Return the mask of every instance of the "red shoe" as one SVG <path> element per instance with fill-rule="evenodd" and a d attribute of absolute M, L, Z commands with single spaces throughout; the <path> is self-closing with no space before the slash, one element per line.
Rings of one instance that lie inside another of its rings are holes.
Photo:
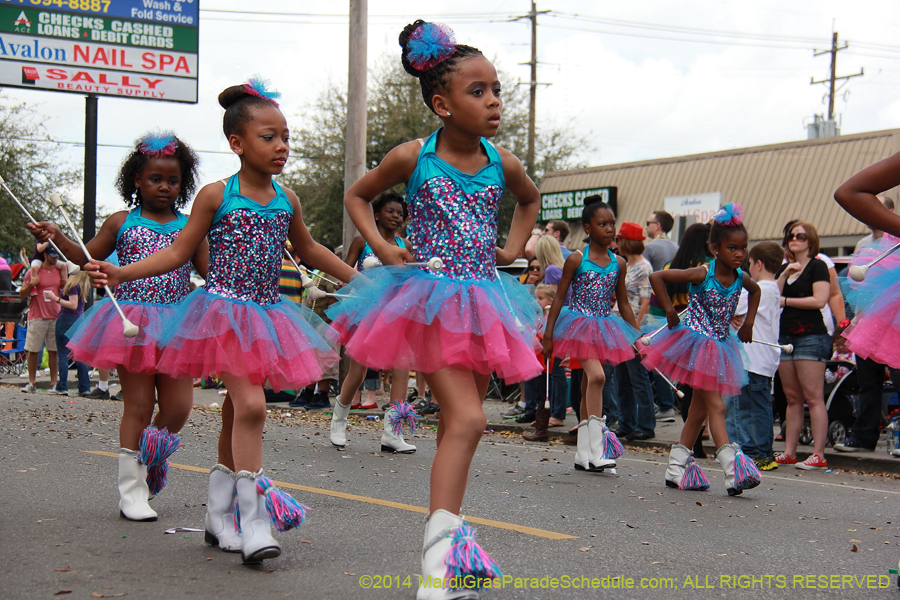
<path fill-rule="evenodd" d="M 791 457 L 783 453 L 781 453 L 774 458 L 775 462 L 780 465 L 796 465 L 797 461 L 796 457 Z"/>
<path fill-rule="evenodd" d="M 810 457 L 801 463 L 795 464 L 796 468 L 806 470 L 823 470 L 828 468 L 827 461 L 822 457 L 816 454 L 812 454 Z"/>
<path fill-rule="evenodd" d="M 379 407 L 377 403 L 373 403 L 375 404 L 367 405 L 360 405 L 359 408 L 363 410 L 371 410 L 378 409 Z"/>
<path fill-rule="evenodd" d="M 351 404 L 350 408 L 351 410 L 355 410 L 363 408 L 363 406 L 361 403 L 357 403 L 355 404 Z"/>

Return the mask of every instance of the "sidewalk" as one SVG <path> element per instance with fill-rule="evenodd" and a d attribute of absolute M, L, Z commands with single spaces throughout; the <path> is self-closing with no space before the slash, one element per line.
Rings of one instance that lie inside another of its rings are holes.
<path fill-rule="evenodd" d="M 886 443 L 883 438 L 874 452 L 842 453 L 835 451 L 830 447 L 826 447 L 826 459 L 833 470 L 851 470 L 877 474 L 882 473 L 900 474 L 900 459 L 887 454 Z M 486 430 L 528 433 L 532 431 L 531 425 L 515 423 L 515 418 L 504 418 L 501 414 L 511 408 L 512 404 L 488 398 L 483 405 L 488 424 Z M 679 416 L 674 423 L 658 423 L 655 430 L 656 438 L 644 441 L 622 441 L 624 445 L 638 448 L 668 452 L 671 445 L 679 440 L 683 424 Z M 219 390 L 194 388 L 194 401 L 196 405 L 208 406 L 214 403 L 221 406 L 223 398 Z M 551 440 L 568 437 L 568 430 L 577 425 L 574 413 L 570 410 L 566 413 L 565 426 L 549 429 Z M 0 383 L 21 388 L 27 382 L 27 378 L 8 375 L 1 375 Z M 38 388 L 45 390 L 50 386 L 48 374 L 39 373 L 37 379 Z M 351 414 L 383 417 L 383 410 L 366 411 L 354 410 Z M 812 447 L 800 445 L 797 454 L 799 460 L 803 460 L 811 453 Z M 71 400 L 77 401 L 77 391 L 73 391 L 74 385 L 74 372 L 70 372 L 69 384 Z M 287 403 L 269 403 L 268 408 L 274 410 L 292 410 Z M 115 377 L 110 377 L 111 395 L 119 390 L 118 381 Z M 710 456 L 714 456 L 715 450 L 711 441 L 705 441 L 704 447 Z M 784 443 L 776 441 L 774 447 L 776 454 L 784 449 Z M 380 391 L 377 398 L 379 404 L 387 403 L 387 397 Z M 423 421 L 427 424 L 437 425 L 437 419 L 430 416 Z M 791 473 L 794 469 L 782 465 L 777 472 Z M 330 409 L 322 409 L 322 413 L 329 413 Z M 337 400 L 331 397 L 332 404 Z"/>

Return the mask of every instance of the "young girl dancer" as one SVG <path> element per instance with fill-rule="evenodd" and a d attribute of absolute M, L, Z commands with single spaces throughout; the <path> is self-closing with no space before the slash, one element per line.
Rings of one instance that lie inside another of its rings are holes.
<path fill-rule="evenodd" d="M 337 336 L 310 310 L 297 303 L 282 300 L 278 292 L 282 250 L 287 237 L 307 263 L 347 280 L 355 273 L 330 251 L 313 241 L 302 220 L 297 196 L 271 179 L 282 172 L 289 153 L 289 132 L 284 116 L 261 80 L 251 80 L 248 84 L 229 87 L 219 95 L 219 103 L 225 110 L 223 129 L 232 150 L 240 157 L 241 170 L 227 180 L 206 185 L 196 197 L 188 223 L 175 242 L 147 259 L 119 268 L 102 262 L 100 272 L 92 273 L 96 285 L 110 285 L 167 272 L 185 262 L 209 235 L 209 270 L 205 289 L 197 289 L 184 300 L 164 326 L 159 369 L 172 376 L 194 378 L 216 373 L 229 389 L 223 407 L 223 425 L 219 441 L 219 463 L 211 471 L 206 525 L 207 541 L 228 551 L 241 551 L 245 564 L 280 556 L 280 545 L 271 535 L 270 518 L 281 531 L 301 525 L 306 509 L 286 494 L 275 489 L 262 472 L 262 435 L 266 414 L 263 384 L 268 380 L 273 389 L 300 389 L 321 378 L 324 367 L 338 359 L 332 348 Z"/>
<path fill-rule="evenodd" d="M 900 254 L 895 252 L 869 269 L 861 283 L 851 283 L 853 291 L 848 295 L 848 301 L 855 305 L 856 315 L 851 325 L 843 334 L 850 350 L 860 356 L 894 368 L 900 368 L 900 348 L 891 332 L 896 332 L 900 326 L 900 280 L 896 277 L 900 266 Z M 837 189 L 834 196 L 837 202 L 851 215 L 871 227 L 886 232 L 875 249 L 860 253 L 859 263 L 864 264 L 900 242 L 900 215 L 886 208 L 877 195 L 900 184 L 900 152 L 864 169 L 850 178 Z"/>
<path fill-rule="evenodd" d="M 121 423 L 118 485 L 120 514 L 131 521 L 154 521 L 158 515 L 147 503 L 167 482 L 167 459 L 181 444 L 177 435 L 189 417 L 193 401 L 191 381 L 163 374 L 156 368 L 160 355 L 158 345 L 163 324 L 171 320 L 175 307 L 189 292 L 191 261 L 203 277 L 206 273 L 208 249 L 204 242 L 164 275 L 121 284 L 114 292 L 126 317 L 141 329 L 134 338 L 123 337 L 123 323 L 109 298 L 101 299 L 77 321 L 67 333 L 74 360 L 102 369 L 117 369 L 123 392 L 124 409 Z M 116 187 L 126 205 L 133 208 L 115 213 L 104 222 L 96 236 L 86 245 L 94 259 L 105 259 L 115 251 L 122 266 L 135 263 L 172 244 L 181 234 L 188 218 L 179 211 L 194 194 L 198 172 L 198 159 L 189 146 L 170 132 L 152 132 L 141 137 L 119 170 Z M 46 231 L 69 259 L 83 265 L 87 260 L 79 245 L 66 238 L 56 227 L 48 223 L 41 223 L 34 227 Z M 159 411 L 153 419 L 154 405 L 158 400 Z"/>
<path fill-rule="evenodd" d="M 760 484 L 760 474 L 754 463 L 740 451 L 738 444 L 729 444 L 725 423 L 725 406 L 721 394 L 738 395 L 747 378 L 738 341 L 730 334 L 729 327 L 743 286 L 749 294 L 747 315 L 738 333 L 741 342 L 752 342 L 752 332 L 760 295 L 759 287 L 750 277 L 744 277 L 739 267 L 746 257 L 748 236 L 743 223 L 743 208 L 736 204 L 726 204 L 714 217 L 709 236 L 709 246 L 715 257 L 711 264 L 684 270 L 664 270 L 651 274 L 651 285 L 667 316 L 668 327 L 653 338 L 649 347 L 640 346 L 647 369 L 657 369 L 668 378 L 692 386 L 694 397 L 678 443 L 672 446 L 665 478 L 666 486 L 684 489 L 708 489 L 709 484 L 689 449 L 696 439 L 708 414 L 711 436 L 718 447 L 716 457 L 726 474 L 726 489 L 729 497 Z M 683 319 L 676 313 L 665 287 L 667 283 L 690 283 L 690 301 Z"/>
<path fill-rule="evenodd" d="M 402 425 L 405 421 L 413 434 L 417 424 L 417 417 L 413 409 L 406 400 L 409 371 L 396 368 L 392 370 L 391 404 L 384 416 L 384 432 L 381 439 L 381 451 L 413 455 L 417 447 L 404 441 Z M 381 195 L 373 202 L 372 207 L 378 233 L 389 245 L 401 248 L 409 248 L 409 242 L 396 235 L 408 216 L 407 204 L 399 194 L 390 191 Z M 346 433 L 347 419 L 353 398 L 366 376 L 367 368 L 351 358 L 348 373 L 342 384 L 340 396 L 333 409 L 330 437 L 333 445 L 343 448 L 346 444 Z M 368 257 L 378 257 L 362 236 L 357 236 L 351 243 L 346 258 L 347 264 L 352 265 L 360 272 L 365 270 L 363 264 Z"/>
<path fill-rule="evenodd" d="M 537 217 L 539 194 L 516 157 L 485 140 L 499 130 L 502 102 L 495 67 L 475 48 L 455 43 L 450 28 L 419 20 L 405 28 L 400 36 L 403 68 L 419 79 L 425 104 L 440 118 L 444 126 L 425 140 L 416 140 L 396 147 L 345 194 L 345 205 L 358 230 L 385 265 L 399 265 L 414 259 L 409 250 L 389 243 L 377 231 L 370 202 L 379 194 L 401 183 L 407 183 L 410 218 L 408 229 L 417 260 L 443 259 L 444 269 L 434 274 L 423 268 L 385 266 L 368 273 L 345 288 L 352 297 L 343 299 L 327 311 L 353 359 L 372 368 L 404 368 L 423 372 L 441 408 L 437 451 L 431 471 L 430 517 L 426 526 L 422 563 L 424 579 L 417 598 L 478 598 L 478 589 L 448 590 L 445 578 L 473 571 L 480 577 L 496 576 L 500 571 L 474 540 L 474 534 L 459 515 L 471 461 L 486 423 L 481 405 L 492 370 L 509 383 L 525 380 L 542 372 L 531 344 L 542 314 L 527 288 L 510 277 L 499 277 L 495 264 L 509 264 L 521 252 Z M 499 203 L 506 188 L 518 199 L 506 247 L 496 248 Z"/>
<path fill-rule="evenodd" d="M 625 451 L 614 435 L 606 426 L 606 417 L 602 415 L 603 400 L 602 396 L 605 377 L 603 366 L 606 362 L 615 365 L 634 358 L 635 354 L 632 346 L 640 334 L 625 288 L 627 265 L 624 259 L 612 253 L 609 247 L 616 235 L 615 216 L 609 204 L 599 201 L 584 206 L 582 217 L 584 231 L 590 238 L 590 245 L 581 253 L 573 253 L 566 259 L 555 299 L 551 308 L 543 344 L 545 354 L 578 359 L 584 370 L 582 385 L 581 418 L 577 432 L 576 470 L 602 471 L 616 466 L 615 459 Z M 572 296 L 568 308 L 562 305 L 571 284 Z M 614 300 L 618 304 L 621 317 L 611 314 Z"/>

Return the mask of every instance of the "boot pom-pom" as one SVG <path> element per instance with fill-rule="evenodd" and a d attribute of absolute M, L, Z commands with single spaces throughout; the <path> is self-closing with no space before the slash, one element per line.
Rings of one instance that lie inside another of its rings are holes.
<path fill-rule="evenodd" d="M 391 409 L 388 419 L 389 423 L 394 435 L 402 436 L 404 432 L 404 422 L 409 430 L 409 435 L 414 434 L 417 430 L 420 417 L 415 412 L 412 406 L 407 401 L 396 401 L 391 404 Z"/>
<path fill-rule="evenodd" d="M 178 449 L 182 446 L 182 442 L 177 434 L 171 434 L 164 428 L 160 430 L 155 427 L 151 426 L 144 429 L 141 434 L 139 455 L 138 460 L 140 464 L 152 467 L 163 463 Z"/>
<path fill-rule="evenodd" d="M 167 477 L 169 465 L 168 461 L 165 461 L 160 464 L 155 465 L 148 468 L 147 479 L 146 478 L 151 496 L 157 495 L 167 484 Z"/>
<path fill-rule="evenodd" d="M 499 567 L 475 540 L 475 530 L 463 522 L 453 533 L 451 548 L 446 558 L 447 571 L 446 576 L 451 579 L 460 582 L 467 576 L 474 577 L 479 589 L 484 587 L 479 583 L 486 579 L 494 579 L 503 578 Z"/>
<path fill-rule="evenodd" d="M 615 433 L 614 433 L 604 426 L 604 442 L 603 453 L 604 457 L 611 459 L 616 459 L 620 457 L 625 453 L 625 449 L 618 438 Z"/>
<path fill-rule="evenodd" d="M 693 457 L 688 458 L 688 465 L 681 479 L 680 489 L 685 490 L 707 490 L 710 486 L 709 481 L 699 465 Z"/>
<path fill-rule="evenodd" d="M 265 497 L 266 510 L 279 533 L 298 527 L 306 521 L 306 512 L 310 509 L 297 501 L 289 494 L 275 487 L 273 483 L 266 477 L 260 477 L 257 481 L 257 492 Z"/>
<path fill-rule="evenodd" d="M 735 453 L 734 468 L 734 481 L 735 487 L 739 490 L 750 489 L 755 487 L 761 483 L 761 474 L 755 463 L 741 451 L 739 450 Z"/>

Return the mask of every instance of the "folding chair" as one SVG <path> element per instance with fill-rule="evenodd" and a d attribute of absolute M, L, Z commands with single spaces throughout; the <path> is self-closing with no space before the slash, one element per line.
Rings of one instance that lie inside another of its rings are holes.
<path fill-rule="evenodd" d="M 4 337 L 0 339 L 0 372 L 13 375 L 19 375 L 24 372 L 27 364 L 25 349 L 26 328 L 16 323 L 4 323 L 3 326 Z M 14 337 L 6 337 L 7 325 L 12 325 L 14 329 Z"/>

